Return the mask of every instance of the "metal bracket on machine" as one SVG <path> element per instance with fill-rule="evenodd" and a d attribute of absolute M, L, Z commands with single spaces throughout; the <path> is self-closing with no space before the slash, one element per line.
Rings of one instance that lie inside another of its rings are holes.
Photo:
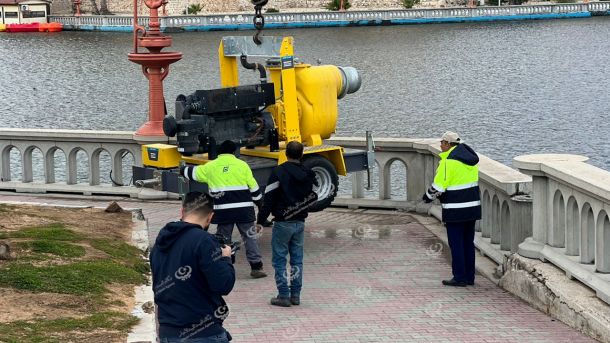
<path fill-rule="evenodd" d="M 238 57 L 242 55 L 257 57 L 280 57 L 280 50 L 283 38 L 284 37 L 268 36 L 260 37 L 262 44 L 257 46 L 252 40 L 251 37 L 243 36 L 227 36 L 222 39 L 225 57 Z"/>
<path fill-rule="evenodd" d="M 163 186 L 162 181 L 162 171 L 156 169 L 153 173 L 153 177 L 149 179 L 138 180 L 134 182 L 134 185 L 138 188 L 151 188 L 158 191 L 161 191 Z"/>
<path fill-rule="evenodd" d="M 372 135 L 372 131 L 366 131 L 367 161 L 367 185 L 366 189 L 371 191 L 372 187 L 372 175 L 371 171 L 375 164 L 375 144 Z"/>

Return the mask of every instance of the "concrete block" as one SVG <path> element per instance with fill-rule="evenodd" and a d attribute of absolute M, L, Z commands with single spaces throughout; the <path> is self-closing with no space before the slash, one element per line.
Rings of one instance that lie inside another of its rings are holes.
<path fill-rule="evenodd" d="M 167 199 L 168 197 L 168 192 L 162 191 L 157 191 L 152 189 L 146 188 L 141 188 L 137 194 L 137 198 L 143 200 L 156 200 Z"/>

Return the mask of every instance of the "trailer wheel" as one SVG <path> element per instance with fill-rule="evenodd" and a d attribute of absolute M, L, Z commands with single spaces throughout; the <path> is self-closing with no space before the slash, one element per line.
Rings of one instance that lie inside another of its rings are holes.
<path fill-rule="evenodd" d="M 330 206 L 337 193 L 338 187 L 338 174 L 333 164 L 327 159 L 321 156 L 306 156 L 303 160 L 303 165 L 311 169 L 315 173 L 318 184 L 318 186 L 314 186 L 314 190 L 318 196 L 318 201 L 309 207 L 309 212 L 315 212 L 320 211 Z"/>

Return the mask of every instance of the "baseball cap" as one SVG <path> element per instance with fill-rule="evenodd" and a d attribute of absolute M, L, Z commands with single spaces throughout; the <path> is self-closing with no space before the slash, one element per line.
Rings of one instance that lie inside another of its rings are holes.
<path fill-rule="evenodd" d="M 446 141 L 449 143 L 461 143 L 461 140 L 458 134 L 454 132 L 450 131 L 447 131 L 442 135 L 441 140 Z"/>

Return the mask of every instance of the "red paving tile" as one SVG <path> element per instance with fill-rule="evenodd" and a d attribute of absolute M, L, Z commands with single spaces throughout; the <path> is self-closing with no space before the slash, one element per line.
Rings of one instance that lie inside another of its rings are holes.
<path fill-rule="evenodd" d="M 586 342 L 594 341 L 533 308 L 478 275 L 475 287 L 449 288 L 441 286 L 440 280 L 451 275 L 446 251 L 433 234 L 407 214 L 390 212 L 386 214 L 332 209 L 311 215 L 307 222 L 304 267 L 304 282 L 301 305 L 288 308 L 277 308 L 268 304 L 270 298 L 276 294 L 271 264 L 270 230 L 266 230 L 260 240 L 266 270 L 271 275 L 265 279 L 251 280 L 244 252 L 240 252 L 236 264 L 238 279 L 234 291 L 226 298 L 232 312 L 225 323 L 236 342 Z M 119 202 L 122 206 L 141 208 L 149 221 L 151 240 L 165 222 L 177 218 L 179 202 L 136 202 L 125 199 Z M 101 206 L 107 205 L 108 201 L 48 198 L 38 196 L 0 195 L 0 201 L 24 201 Z"/>

